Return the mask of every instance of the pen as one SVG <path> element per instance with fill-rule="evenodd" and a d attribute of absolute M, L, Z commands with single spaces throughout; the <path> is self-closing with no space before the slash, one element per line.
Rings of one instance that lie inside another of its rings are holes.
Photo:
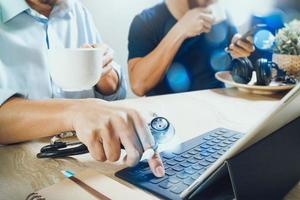
<path fill-rule="evenodd" d="M 75 183 L 83 189 L 95 197 L 100 200 L 112 200 L 103 194 L 99 192 L 82 181 L 80 179 L 76 178 L 74 173 L 70 171 L 61 171 L 64 175 L 66 177 L 73 181 Z"/>

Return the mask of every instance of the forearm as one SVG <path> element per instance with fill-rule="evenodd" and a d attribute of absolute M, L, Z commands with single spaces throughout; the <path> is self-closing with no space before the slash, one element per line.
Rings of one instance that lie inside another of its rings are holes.
<path fill-rule="evenodd" d="M 72 117 L 71 108 L 75 106 L 77 102 L 76 100 L 44 100 L 42 101 L 26 100 L 19 98 L 12 98 L 0 107 L 0 144 L 8 144 L 26 141 L 44 137 L 50 136 L 66 131 L 73 131 L 71 115 Z"/>
<path fill-rule="evenodd" d="M 133 90 L 137 95 L 142 96 L 148 91 L 155 87 L 164 76 L 175 56 L 180 47 L 186 38 L 182 31 L 175 25 L 169 32 L 156 48 L 150 53 L 146 56 L 140 59 L 135 63 L 131 63 L 129 60 L 129 72 L 131 85 Z"/>

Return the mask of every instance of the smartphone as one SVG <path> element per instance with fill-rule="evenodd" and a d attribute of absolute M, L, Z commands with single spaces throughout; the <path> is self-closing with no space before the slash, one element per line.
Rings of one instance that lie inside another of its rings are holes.
<path fill-rule="evenodd" d="M 266 29 L 267 27 L 267 25 L 265 24 L 258 24 L 254 26 L 253 26 L 250 30 L 243 34 L 241 38 L 242 41 L 246 41 L 247 43 L 247 38 L 249 37 L 253 37 L 255 33 L 259 31 L 259 30 Z M 228 47 L 224 50 L 229 53 L 232 50 Z M 236 41 L 235 45 L 237 43 Z"/>
<path fill-rule="evenodd" d="M 266 29 L 267 27 L 267 25 L 265 24 L 258 24 L 254 26 L 248 31 L 244 34 L 242 35 L 241 40 L 246 41 L 247 41 L 247 38 L 250 37 L 254 36 L 254 34 L 258 31 L 262 29 Z"/>

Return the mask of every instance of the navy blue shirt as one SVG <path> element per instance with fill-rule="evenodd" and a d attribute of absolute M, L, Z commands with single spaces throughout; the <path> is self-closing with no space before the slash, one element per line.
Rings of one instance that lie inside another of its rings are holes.
<path fill-rule="evenodd" d="M 172 62 L 172 63 L 162 81 L 146 94 L 148 96 L 182 92 L 206 89 L 219 88 L 223 87 L 223 84 L 215 79 L 215 72 L 220 71 L 229 70 L 231 58 L 225 51 L 225 49 L 231 42 L 232 37 L 236 33 L 236 29 L 230 25 L 226 20 L 216 25 L 214 25 L 210 33 L 191 38 L 184 41 Z M 143 12 L 135 17 L 131 25 L 129 36 L 129 42 L 128 46 L 129 52 L 129 59 L 144 57 L 154 50 L 177 22 L 175 18 L 168 9 L 165 3 L 161 3 L 151 8 L 143 11 Z"/>

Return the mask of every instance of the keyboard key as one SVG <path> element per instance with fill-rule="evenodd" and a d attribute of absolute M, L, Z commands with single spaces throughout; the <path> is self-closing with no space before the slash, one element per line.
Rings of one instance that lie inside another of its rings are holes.
<path fill-rule="evenodd" d="M 206 144 L 202 144 L 201 146 L 200 144 L 200 150 L 201 148 L 206 149 L 210 148 L 210 146 Z"/>
<path fill-rule="evenodd" d="M 177 156 L 174 160 L 178 162 L 181 162 L 185 160 L 185 159 L 179 156 Z"/>
<path fill-rule="evenodd" d="M 223 140 L 229 139 L 228 138 L 221 135 L 222 136 L 218 136 L 217 138 L 222 141 Z"/>
<path fill-rule="evenodd" d="M 175 184 L 172 183 L 168 180 L 165 180 L 159 184 L 159 188 L 160 187 L 164 189 L 168 189 L 170 188 Z"/>
<path fill-rule="evenodd" d="M 173 160 L 170 160 L 166 162 L 168 164 L 166 165 L 174 166 L 178 163 L 177 162 Z"/>
<path fill-rule="evenodd" d="M 244 135 L 245 134 L 236 134 L 238 135 L 234 135 L 233 138 L 238 139 L 242 138 Z"/>
<path fill-rule="evenodd" d="M 228 140 L 232 142 L 235 142 L 239 139 L 237 139 L 233 137 L 234 138 L 229 138 Z"/>
<path fill-rule="evenodd" d="M 212 149 L 208 149 L 207 152 L 213 154 L 211 153 L 215 153 L 217 151 L 215 150 L 211 148 Z"/>
<path fill-rule="evenodd" d="M 225 147 L 222 149 L 226 152 L 228 152 L 226 151 L 232 147 L 230 146 L 226 146 L 228 147 Z"/>
<path fill-rule="evenodd" d="M 196 151 L 193 149 L 189 151 L 188 150 L 188 154 L 194 155 L 199 153 L 197 152 L 199 151 Z"/>
<path fill-rule="evenodd" d="M 217 153 L 216 153 L 212 155 L 213 158 L 218 159 L 220 158 L 220 155 Z"/>
<path fill-rule="evenodd" d="M 206 144 L 210 146 L 212 146 L 216 145 L 214 142 L 210 141 L 209 140 Z"/>
<path fill-rule="evenodd" d="M 228 144 L 221 143 L 217 145 L 221 147 L 226 147 L 227 145 Z"/>
<path fill-rule="evenodd" d="M 218 143 L 222 141 L 223 140 L 220 140 L 216 138 L 211 141 L 217 143 Z"/>
<path fill-rule="evenodd" d="M 196 180 L 200 177 L 199 173 L 197 173 L 191 176 L 191 178 L 195 180 Z"/>
<path fill-rule="evenodd" d="M 192 165 L 190 164 L 192 163 L 189 163 L 186 161 L 181 163 L 180 164 L 180 165 L 186 168 Z"/>
<path fill-rule="evenodd" d="M 179 184 L 178 184 L 174 186 L 170 189 L 170 191 L 176 194 L 180 194 L 181 193 L 186 189 L 188 188 L 188 185 L 181 183 Z"/>
<path fill-rule="evenodd" d="M 214 138 L 215 137 L 209 136 L 211 135 L 207 135 L 203 137 L 203 139 L 208 140 L 210 140 Z"/>
<path fill-rule="evenodd" d="M 211 136 L 215 138 L 216 137 L 218 137 L 218 133 L 217 135 L 216 132 L 213 132 L 209 134 L 211 135 Z"/>
<path fill-rule="evenodd" d="M 162 155 L 163 158 L 168 159 L 173 159 L 176 155 L 170 152 L 163 152 Z"/>
<path fill-rule="evenodd" d="M 201 155 L 197 155 L 193 157 L 197 160 L 201 160 L 205 158 L 205 157 Z"/>
<path fill-rule="evenodd" d="M 196 151 L 198 154 L 201 150 L 202 149 L 204 148 L 200 148 L 199 146 L 197 147 L 196 148 L 195 146 L 194 151 Z"/>
<path fill-rule="evenodd" d="M 170 178 L 168 179 L 170 183 L 175 184 L 179 183 L 181 180 L 173 176 L 172 177 L 168 177 Z"/>
<path fill-rule="evenodd" d="M 229 138 L 235 135 L 235 133 L 231 132 L 227 132 L 222 135 L 224 137 Z"/>
<path fill-rule="evenodd" d="M 205 159 L 207 161 L 212 163 L 216 161 L 216 159 L 212 157 L 209 157 Z"/>
<path fill-rule="evenodd" d="M 188 153 L 185 153 L 181 155 L 181 157 L 186 159 L 187 158 L 193 157 L 192 156 L 192 155 Z"/>
<path fill-rule="evenodd" d="M 191 167 L 187 168 L 186 167 L 185 172 L 191 175 L 195 174 L 197 171 Z"/>
<path fill-rule="evenodd" d="M 223 135 L 225 133 L 220 130 L 217 130 L 216 132 L 215 130 L 215 134 L 219 135 Z"/>
<path fill-rule="evenodd" d="M 207 161 L 203 160 L 199 162 L 199 164 L 205 167 L 210 165 L 211 163 Z"/>
<path fill-rule="evenodd" d="M 196 170 L 200 170 L 204 168 L 204 167 L 198 164 L 194 164 L 193 166 L 192 164 L 192 168 Z"/>
<path fill-rule="evenodd" d="M 191 158 L 186 161 L 193 164 L 195 163 L 198 163 L 200 161 L 194 158 Z"/>
<path fill-rule="evenodd" d="M 230 145 L 233 143 L 231 141 L 227 140 L 222 143 Z"/>
<path fill-rule="evenodd" d="M 228 130 L 224 129 L 219 129 L 219 132 L 224 133 L 228 132 Z"/>
<path fill-rule="evenodd" d="M 190 177 L 185 179 L 184 179 L 183 183 L 190 186 L 195 180 Z"/>
<path fill-rule="evenodd" d="M 185 178 L 189 177 L 189 174 L 184 171 L 180 172 L 177 174 L 177 177 L 181 179 L 185 179 Z"/>
<path fill-rule="evenodd" d="M 210 155 L 211 154 L 206 151 L 202 151 L 204 152 L 200 152 L 200 155 L 205 156 L 205 157 Z"/>
<path fill-rule="evenodd" d="M 163 176 L 165 177 L 158 178 L 156 177 L 150 180 L 150 183 L 157 184 L 167 179 L 169 177 L 167 176 Z"/>
<path fill-rule="evenodd" d="M 170 168 L 171 169 L 167 169 L 165 172 L 166 175 L 171 176 L 175 175 L 177 173 L 175 171 Z"/>
<path fill-rule="evenodd" d="M 223 149 L 217 152 L 219 155 L 224 155 L 222 154 L 226 153 L 226 150 Z"/>
<path fill-rule="evenodd" d="M 215 150 L 220 150 L 222 148 L 218 146 L 214 146 L 214 147 L 211 148 Z"/>
<path fill-rule="evenodd" d="M 185 167 L 179 166 L 181 165 L 177 165 L 171 168 L 174 169 L 172 170 L 179 172 L 185 169 L 183 168 Z"/>

